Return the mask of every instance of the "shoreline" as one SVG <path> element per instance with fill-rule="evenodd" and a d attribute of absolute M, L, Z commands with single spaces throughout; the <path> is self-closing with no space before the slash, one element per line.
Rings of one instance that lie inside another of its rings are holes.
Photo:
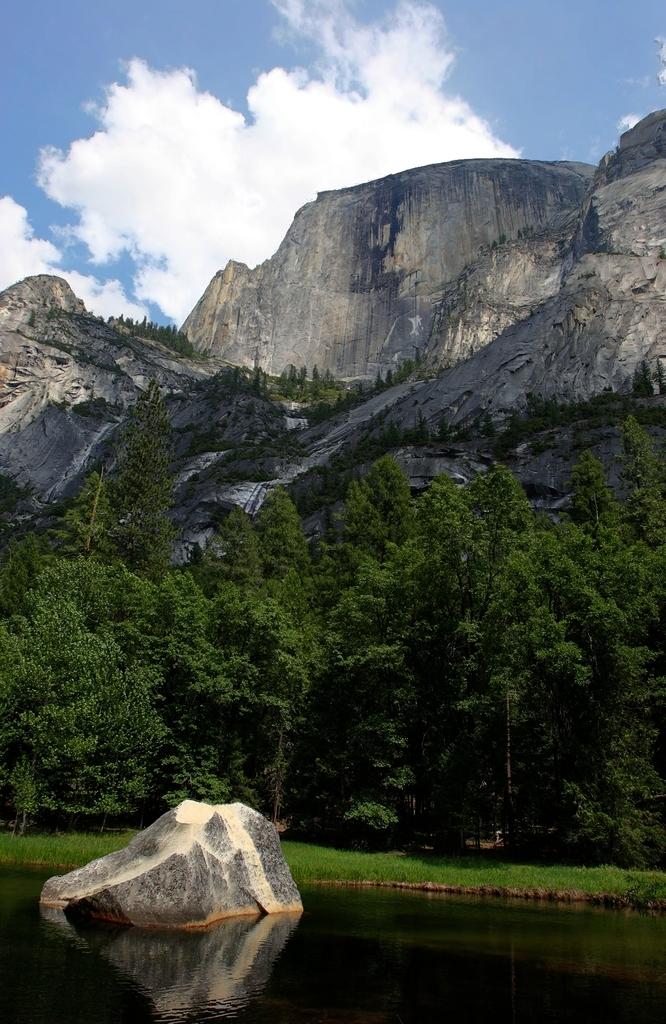
<path fill-rule="evenodd" d="M 605 865 L 588 867 L 562 864 L 535 864 L 491 858 L 429 857 L 396 853 L 377 853 L 343 850 L 285 839 L 282 843 L 282 850 L 297 885 L 388 889 L 417 892 L 566 904 L 576 903 L 619 910 L 630 909 L 666 913 L 666 872 L 658 869 L 630 869 Z M 125 846 L 135 833 L 126 831 L 112 834 L 73 833 L 45 834 L 20 837 L 0 836 L 0 867 L 37 870 L 52 874 L 61 874 Z"/>
<path fill-rule="evenodd" d="M 382 889 L 421 892 L 442 895 L 456 895 L 519 900 L 526 902 L 534 902 L 568 904 L 583 904 L 615 910 L 628 910 L 661 914 L 666 913 L 666 899 L 637 900 L 623 894 L 604 892 L 587 892 L 580 890 L 556 890 L 541 888 L 502 886 L 483 884 L 476 886 L 431 882 L 409 882 L 393 880 L 313 879 L 301 878 L 298 884 L 323 888 Z M 52 869 L 56 872 L 73 870 L 81 865 L 72 862 L 59 864 L 45 861 L 18 861 L 0 860 L 0 868 Z"/>
<path fill-rule="evenodd" d="M 320 880 L 304 880 L 305 885 L 335 888 L 373 888 L 422 892 L 446 895 L 461 895 L 522 900 L 528 902 L 544 902 L 570 904 L 581 903 L 598 906 L 608 909 L 642 911 L 666 913 L 666 899 L 648 900 L 644 902 L 638 902 L 625 895 L 601 892 L 597 893 L 589 893 L 579 890 L 556 890 L 495 886 L 486 884 L 477 886 L 466 886 L 447 883 L 356 880 Z"/>

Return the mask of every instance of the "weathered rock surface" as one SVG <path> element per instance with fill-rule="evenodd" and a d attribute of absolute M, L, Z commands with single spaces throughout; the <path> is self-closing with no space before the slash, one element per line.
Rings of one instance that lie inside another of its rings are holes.
<path fill-rule="evenodd" d="M 89 315 L 63 279 L 45 275 L 25 279 L 0 294 L 0 472 L 12 477 L 19 485 L 28 489 L 40 503 L 76 493 L 83 477 L 110 447 L 114 432 L 151 378 L 156 379 L 167 394 L 178 396 L 211 378 L 221 365 L 214 360 L 193 361 L 179 357 L 160 344 L 132 337 Z"/>
<path fill-rule="evenodd" d="M 596 175 L 569 252 L 559 291 L 536 307 L 529 318 L 504 330 L 489 346 L 434 380 L 420 384 L 411 411 L 403 399 L 395 408 L 396 419 L 407 423 L 417 409 L 431 422 L 445 413 L 451 422 L 468 421 L 486 411 L 496 416 L 524 407 L 529 392 L 568 401 L 586 399 L 606 388 L 628 391 L 637 364 L 646 359 L 653 370 L 666 354 L 666 110 L 648 117 L 623 136 L 618 151 L 603 160 Z"/>
<path fill-rule="evenodd" d="M 626 393 L 639 361 L 666 364 L 666 110 L 652 114 L 622 136 L 617 151 L 604 158 L 593 177 L 586 166 L 522 161 L 473 161 L 428 167 L 321 197 L 300 212 L 275 258 L 253 271 L 234 263 L 216 278 L 189 321 L 201 347 L 246 365 L 258 360 L 275 371 L 288 362 L 329 367 L 338 375 L 371 374 L 420 351 L 426 375 L 386 389 L 338 416 L 308 428 L 288 411 L 245 388 L 231 389 L 217 371 L 226 364 L 218 355 L 197 361 L 179 358 L 158 344 L 130 337 L 88 315 L 63 280 L 44 276 L 29 279 L 0 294 L 0 471 L 30 491 L 11 514 L 12 526 L 20 530 L 51 501 L 75 495 L 85 475 L 101 460 L 112 469 L 114 437 L 141 389 L 154 376 L 166 394 L 176 440 L 174 517 L 180 537 L 175 556 L 184 561 L 196 545 L 204 546 L 222 516 L 235 504 L 257 513 L 270 487 L 282 482 L 305 492 L 309 476 L 389 421 L 407 430 L 425 421 L 434 437 L 443 418 L 453 425 L 472 424 L 487 412 L 496 423 L 525 408 L 529 392 L 566 401 L 587 399 L 605 389 Z M 558 509 L 565 500 L 570 461 L 550 451 L 541 457 L 528 450 L 515 463 L 536 504 Z M 483 451 L 448 453 L 404 455 L 405 465 L 416 489 L 441 470 L 462 481 L 486 463 Z"/>
<path fill-rule="evenodd" d="M 563 248 L 594 170 L 588 165 L 500 159 L 458 161 L 415 169 L 352 188 L 322 194 L 299 211 L 276 255 L 253 271 L 234 260 L 216 275 L 183 326 L 195 347 L 248 367 L 258 361 L 268 372 L 279 373 L 290 364 L 329 369 L 338 377 L 372 377 L 427 349 L 438 365 L 451 365 L 491 341 L 502 330 L 528 315 L 533 306 L 558 290 Z"/>
<path fill-rule="evenodd" d="M 125 849 L 99 859 L 64 876 L 55 876 L 45 883 L 40 900 L 43 905 L 114 922 L 147 927 L 198 928 L 227 917 L 302 911 L 302 902 L 281 852 L 277 831 L 262 815 L 242 804 L 209 805 L 186 800 L 135 837 Z"/>

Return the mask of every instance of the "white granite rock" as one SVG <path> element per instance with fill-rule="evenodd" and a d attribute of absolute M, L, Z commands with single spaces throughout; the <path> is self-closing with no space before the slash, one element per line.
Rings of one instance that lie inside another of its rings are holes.
<path fill-rule="evenodd" d="M 277 830 L 261 814 L 240 803 L 214 806 L 187 800 L 137 835 L 125 849 L 94 861 L 66 875 L 53 877 L 44 884 L 40 900 L 43 905 L 90 917 L 145 927 L 200 928 L 220 919 L 241 915 L 303 911 L 300 897 L 282 854 Z"/>

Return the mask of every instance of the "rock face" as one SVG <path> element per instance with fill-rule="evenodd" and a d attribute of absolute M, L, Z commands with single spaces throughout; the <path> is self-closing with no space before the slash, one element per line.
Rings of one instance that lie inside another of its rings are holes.
<path fill-rule="evenodd" d="M 226 917 L 303 911 L 300 897 L 283 857 L 276 829 L 260 814 L 240 803 L 212 806 L 186 800 L 133 839 L 125 849 L 92 862 L 64 876 L 55 876 L 45 883 L 40 900 L 43 905 L 114 922 L 147 927 L 178 928 L 200 928 Z"/>
<path fill-rule="evenodd" d="M 436 438 L 442 421 L 471 427 L 487 413 L 496 423 L 525 408 L 530 393 L 563 401 L 586 400 L 606 389 L 627 393 L 640 360 L 666 370 L 666 111 L 658 111 L 623 135 L 617 150 L 603 159 L 594 174 L 586 165 L 509 161 L 467 161 L 424 168 L 321 197 L 299 212 L 277 255 L 254 271 L 234 262 L 218 275 L 186 324 L 200 350 L 219 354 L 196 360 L 182 359 L 156 343 L 132 337 L 88 315 L 64 281 L 44 276 L 28 279 L 0 294 L 0 473 L 25 489 L 12 511 L 0 513 L 0 528 L 20 533 L 52 501 L 73 497 L 86 474 L 101 462 L 112 472 L 114 439 L 136 397 L 152 376 L 162 386 L 174 430 L 174 518 L 180 537 L 175 557 L 181 561 L 209 539 L 221 517 L 235 504 L 254 515 L 272 486 L 282 482 L 303 495 L 316 475 L 339 455 L 349 462 L 352 448 L 388 422 L 407 431 L 424 422 Z M 279 371 L 288 363 L 329 368 L 338 376 L 373 376 L 419 351 L 425 372 L 377 393 L 350 410 L 299 431 L 288 411 L 249 388 L 232 388 L 224 381 L 225 360 Z M 568 464 L 563 457 L 536 459 L 527 452 L 516 464 L 536 499 L 558 509 L 566 498 Z M 404 457 L 417 489 L 442 470 L 463 481 L 486 463 L 484 452 Z"/>
<path fill-rule="evenodd" d="M 338 378 L 373 377 L 420 353 L 438 365 L 451 365 L 485 345 L 508 326 L 528 316 L 534 305 L 558 291 L 563 249 L 594 171 L 588 165 L 500 159 L 457 161 L 408 171 L 356 187 L 323 194 L 300 210 L 275 256 L 254 270 L 234 261 L 216 275 L 183 326 L 197 350 L 212 352 L 243 366 L 258 363 L 270 373 L 279 373 L 290 364 L 331 370 Z"/>
<path fill-rule="evenodd" d="M 21 486 L 29 488 L 37 498 L 48 501 L 75 493 L 85 472 L 89 472 L 131 406 L 151 378 L 156 378 L 166 393 L 178 394 L 211 377 L 220 366 L 213 360 L 196 362 L 178 357 L 163 346 L 123 334 L 88 313 L 63 279 L 46 275 L 28 278 L 0 293 L 0 472 L 12 477 Z"/>
<path fill-rule="evenodd" d="M 593 181 L 565 260 L 558 292 L 535 307 L 530 317 L 502 331 L 490 346 L 431 381 L 417 385 L 411 406 L 432 422 L 444 413 L 451 422 L 470 421 L 483 412 L 502 415 L 524 406 L 529 392 L 568 401 L 586 399 L 606 388 L 616 391 L 628 391 L 637 364 L 646 359 L 654 372 L 660 362 L 666 367 L 666 110 L 653 114 L 622 136 L 617 152 L 603 159 Z M 402 398 L 394 410 L 398 422 L 409 422 L 413 415 Z"/>

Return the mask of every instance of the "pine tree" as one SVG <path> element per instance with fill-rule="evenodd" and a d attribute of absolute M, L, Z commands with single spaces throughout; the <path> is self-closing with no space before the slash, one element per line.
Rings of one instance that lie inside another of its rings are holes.
<path fill-rule="evenodd" d="M 344 513 L 345 535 L 348 542 L 360 552 L 371 554 L 380 559 L 384 557 L 389 543 L 401 544 L 409 535 L 412 522 L 411 497 L 407 478 L 394 459 L 387 455 L 377 461 L 363 480 L 351 482 L 347 494 Z"/>
<path fill-rule="evenodd" d="M 116 521 L 114 536 L 119 552 L 127 564 L 154 577 L 160 576 L 168 566 L 174 530 L 166 514 L 171 504 L 172 484 L 169 468 L 171 454 L 170 427 L 165 406 L 157 384 L 153 379 L 139 398 L 133 410 L 131 420 L 124 434 L 118 462 L 118 473 L 111 492 Z"/>
<path fill-rule="evenodd" d="M 86 557 L 94 556 L 103 559 L 111 557 L 114 549 L 112 540 L 113 526 L 113 516 L 107 484 L 102 473 L 94 472 L 87 477 L 79 494 L 64 516 L 64 530 L 60 532 L 63 539 L 63 550 L 68 553 L 80 554 Z"/>
<path fill-rule="evenodd" d="M 292 567 L 300 576 L 308 571 L 310 562 L 307 542 L 304 536 L 296 507 L 284 487 L 279 486 L 270 491 L 256 520 L 256 526 L 260 544 L 260 551 L 265 574 L 269 577 L 283 579 Z"/>
<path fill-rule="evenodd" d="M 588 450 L 583 453 L 573 469 L 571 478 L 572 494 L 572 502 L 570 512 L 571 520 L 595 535 L 603 521 L 617 518 L 617 504 L 607 483 L 603 464 Z"/>
<path fill-rule="evenodd" d="M 630 491 L 626 507 L 626 516 L 639 538 L 656 547 L 666 541 L 666 500 L 665 496 L 666 478 L 664 464 L 655 453 L 650 437 L 633 416 L 629 416 L 625 421 L 622 428 L 624 476 Z"/>
<path fill-rule="evenodd" d="M 632 394 L 638 397 L 653 397 L 654 391 L 651 372 L 647 360 L 644 359 L 639 362 L 635 369 L 632 381 Z"/>
<path fill-rule="evenodd" d="M 482 418 L 480 426 L 480 431 L 482 436 L 488 438 L 496 437 L 496 429 L 492 420 L 488 412 L 486 412 Z"/>
<path fill-rule="evenodd" d="M 207 547 L 200 564 L 193 573 L 206 594 L 212 594 L 221 580 L 229 580 L 241 586 L 253 588 L 260 584 L 262 577 L 262 567 L 258 539 L 250 518 L 242 509 L 236 507 L 229 514 L 220 526 L 216 535 Z"/>
<path fill-rule="evenodd" d="M 22 613 L 26 596 L 42 571 L 54 559 L 44 537 L 31 533 L 20 541 L 12 540 L 3 553 L 0 562 L 0 616 L 9 616 Z"/>
<path fill-rule="evenodd" d="M 438 422 L 437 439 L 441 442 L 450 442 L 453 438 L 453 432 L 451 426 L 450 426 L 446 417 L 442 416 Z"/>

